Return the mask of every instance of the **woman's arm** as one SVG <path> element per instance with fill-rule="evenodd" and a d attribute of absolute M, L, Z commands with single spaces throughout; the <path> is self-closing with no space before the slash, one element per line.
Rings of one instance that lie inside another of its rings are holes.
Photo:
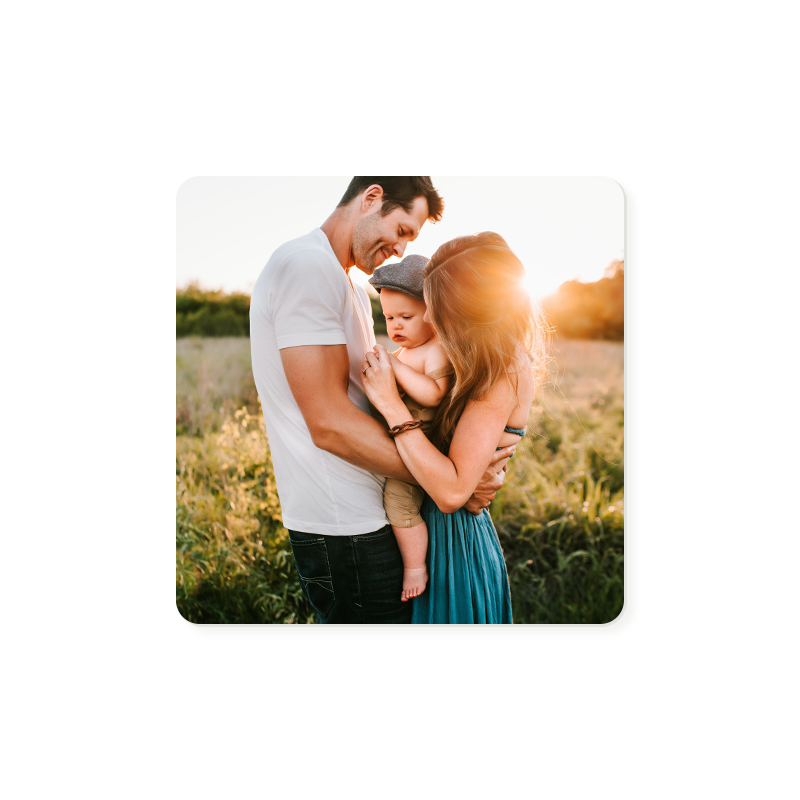
<path fill-rule="evenodd" d="M 410 397 L 423 407 L 434 407 L 438 405 L 447 393 L 449 386 L 450 378 L 446 377 L 435 380 L 417 371 L 401 361 L 393 354 L 389 354 L 397 383 L 406 393 Z"/>
<path fill-rule="evenodd" d="M 499 381 L 483 400 L 468 403 L 455 431 L 448 457 L 439 452 L 420 429 L 405 431 L 394 439 L 403 462 L 443 513 L 451 513 L 462 507 L 473 492 L 492 458 L 496 455 L 496 447 L 506 423 L 518 401 L 513 389 L 507 381 Z M 369 365 L 363 383 L 370 400 L 383 415 L 390 427 L 401 424 L 411 418 L 408 411 L 397 393 L 391 362 L 386 351 L 378 346 L 377 354 L 367 353 Z"/>

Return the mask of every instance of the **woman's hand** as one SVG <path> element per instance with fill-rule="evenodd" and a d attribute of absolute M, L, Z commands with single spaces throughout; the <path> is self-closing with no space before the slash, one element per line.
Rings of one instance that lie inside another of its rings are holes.
<path fill-rule="evenodd" d="M 399 395 L 390 356 L 387 350 L 380 345 L 376 345 L 373 351 L 365 353 L 365 360 L 362 364 L 362 383 L 368 398 L 373 405 L 388 421 L 392 411 L 408 418 L 408 412 Z"/>
<path fill-rule="evenodd" d="M 480 482 L 473 493 L 464 506 L 466 510 L 475 515 L 481 514 L 484 508 L 488 508 L 496 493 L 502 486 L 505 476 L 505 466 L 510 456 L 515 452 L 517 445 L 515 444 L 503 448 L 494 454 L 483 475 Z"/>

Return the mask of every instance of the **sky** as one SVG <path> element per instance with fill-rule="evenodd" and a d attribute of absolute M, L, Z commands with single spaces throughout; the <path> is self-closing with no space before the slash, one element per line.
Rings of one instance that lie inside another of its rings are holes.
<path fill-rule="evenodd" d="M 425 223 L 416 241 L 409 244 L 404 254 L 418 253 L 429 258 L 438 246 L 456 236 L 490 230 L 501 234 L 525 266 L 529 290 L 534 297 L 545 297 L 566 280 L 597 281 L 611 262 L 624 258 L 624 196 L 618 184 L 609 178 L 431 177 L 434 185 L 444 199 L 445 209 L 440 223 Z M 177 194 L 177 287 L 196 281 L 204 288 L 249 293 L 272 252 L 284 242 L 302 235 L 320 226 L 334 209 L 349 183 L 350 177 L 285 177 L 239 178 L 196 177 L 183 183 Z M 367 277 L 355 267 L 349 272 L 355 281 L 367 287 Z"/>

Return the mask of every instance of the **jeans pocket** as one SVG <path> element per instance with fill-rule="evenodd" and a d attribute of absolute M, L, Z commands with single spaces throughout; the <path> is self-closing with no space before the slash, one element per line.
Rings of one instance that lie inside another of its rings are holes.
<path fill-rule="evenodd" d="M 316 537 L 306 534 L 300 534 L 290 531 L 290 540 L 300 581 L 312 607 L 323 617 L 329 612 L 335 601 L 335 596 L 326 546 L 324 538 Z"/>
<path fill-rule="evenodd" d="M 356 536 L 352 539 L 358 566 L 361 597 L 367 622 L 407 622 L 410 615 L 410 603 L 401 602 L 404 570 L 402 556 L 391 527 L 387 525 L 383 529 L 369 534 Z"/>

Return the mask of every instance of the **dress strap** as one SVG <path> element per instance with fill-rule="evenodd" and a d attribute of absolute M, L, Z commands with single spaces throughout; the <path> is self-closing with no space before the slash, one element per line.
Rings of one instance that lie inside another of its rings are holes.
<path fill-rule="evenodd" d="M 510 433 L 521 436 L 525 436 L 525 435 L 527 429 L 527 425 L 525 428 L 519 429 L 506 426 L 503 431 Z M 497 447 L 496 450 L 502 449 L 502 447 Z"/>
<path fill-rule="evenodd" d="M 520 436 L 524 436 L 526 434 L 527 426 L 521 429 L 514 428 L 507 426 L 504 429 L 504 431 L 510 433 L 515 434 Z"/>
<path fill-rule="evenodd" d="M 433 371 L 426 374 L 426 376 L 434 380 L 437 380 L 445 377 L 449 377 L 455 375 L 454 371 L 453 366 L 449 365 Z"/>

